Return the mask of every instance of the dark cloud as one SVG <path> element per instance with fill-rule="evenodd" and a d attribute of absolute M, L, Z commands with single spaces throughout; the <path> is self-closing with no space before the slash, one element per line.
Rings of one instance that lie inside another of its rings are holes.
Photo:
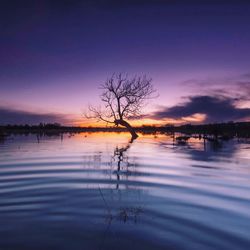
<path fill-rule="evenodd" d="M 0 107 L 0 125 L 13 124 L 18 124 L 16 125 L 23 124 L 39 124 L 40 122 L 45 123 L 55 123 L 55 122 L 64 124 L 68 122 L 69 122 L 66 118 L 65 116 L 58 114 L 51 114 L 53 113 L 43 114 L 31 113 L 31 112 L 15 110 L 13 109 L 9 109 L 4 107 Z"/>
<path fill-rule="evenodd" d="M 154 113 L 152 118 L 157 119 L 167 119 L 165 118 L 179 119 L 196 114 L 196 113 L 205 114 L 207 119 L 203 122 L 224 122 L 234 120 L 234 121 L 244 119 L 250 117 L 250 108 L 239 108 L 236 106 L 238 99 L 228 97 L 199 95 L 200 96 L 194 96 L 188 97 L 187 101 L 183 103 L 169 108 L 165 108 L 161 110 Z"/>

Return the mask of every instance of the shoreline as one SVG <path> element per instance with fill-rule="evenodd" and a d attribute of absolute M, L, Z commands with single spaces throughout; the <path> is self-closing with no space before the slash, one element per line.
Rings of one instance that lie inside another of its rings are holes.
<path fill-rule="evenodd" d="M 180 133 L 182 134 L 199 136 L 203 138 L 209 136 L 215 139 L 222 137 L 225 139 L 236 138 L 234 137 L 243 138 L 250 138 L 250 122 L 231 122 L 229 123 L 218 123 L 210 124 L 196 125 L 186 124 L 188 125 L 175 126 L 169 125 L 160 127 L 150 126 L 135 127 L 136 132 L 147 134 L 153 134 L 157 133 L 170 134 Z M 42 125 L 14 125 L 0 126 L 0 138 L 4 138 L 6 136 L 18 134 L 29 134 L 52 135 L 59 135 L 65 133 L 70 133 L 95 132 L 127 132 L 126 128 L 120 127 L 76 127 L 62 126 L 58 124 L 44 124 Z"/>

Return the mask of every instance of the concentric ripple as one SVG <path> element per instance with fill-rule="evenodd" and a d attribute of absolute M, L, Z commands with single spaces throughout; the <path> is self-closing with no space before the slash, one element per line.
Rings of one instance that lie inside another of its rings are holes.
<path fill-rule="evenodd" d="M 69 250 L 88 249 L 230 249 L 250 249 L 250 157 L 249 144 L 235 141 L 222 142 L 218 145 L 193 139 L 185 145 L 177 145 L 168 135 L 141 135 L 134 143 L 129 143 L 129 135 L 125 133 L 90 133 L 84 134 L 44 137 L 37 140 L 37 136 L 12 136 L 0 145 L 0 249 L 6 250 L 11 249 L 65 249 Z"/>

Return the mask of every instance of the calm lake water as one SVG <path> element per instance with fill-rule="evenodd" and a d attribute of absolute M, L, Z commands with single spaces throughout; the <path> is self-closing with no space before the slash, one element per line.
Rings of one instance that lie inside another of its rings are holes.
<path fill-rule="evenodd" d="M 165 135 L 141 135 L 133 144 L 128 143 L 129 135 L 125 133 L 84 133 L 80 134 L 37 138 L 33 135 L 25 136 L 12 136 L 0 144 L 0 250 L 14 249 L 57 250 L 131 249 L 250 249 L 250 143 L 234 140 L 217 144 L 196 139 L 190 140 L 187 145 L 173 145 L 172 137 Z"/>

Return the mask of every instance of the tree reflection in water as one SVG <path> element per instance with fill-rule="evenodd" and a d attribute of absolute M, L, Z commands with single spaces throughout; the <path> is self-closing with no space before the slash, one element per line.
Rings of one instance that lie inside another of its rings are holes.
<path fill-rule="evenodd" d="M 117 168 L 116 172 L 117 178 L 117 182 L 116 189 L 119 189 L 119 184 L 121 171 L 121 167 L 122 163 L 125 163 L 126 171 L 127 169 L 126 174 L 128 174 L 128 167 L 129 165 L 128 158 L 125 154 L 126 151 L 130 148 L 131 144 L 132 143 L 129 143 L 124 146 L 120 147 L 116 146 L 115 150 L 114 151 L 113 159 L 116 163 L 117 161 Z"/>
<path fill-rule="evenodd" d="M 122 222 L 128 226 L 132 223 L 137 224 L 142 214 L 145 213 L 145 204 L 141 202 L 140 196 L 142 191 L 138 188 L 137 192 L 134 188 L 132 194 L 128 184 L 128 176 L 132 173 L 128 168 L 135 166 L 129 162 L 129 157 L 126 155 L 127 151 L 131 146 L 133 142 L 128 142 L 127 144 L 120 146 L 116 146 L 112 157 L 111 166 L 115 164 L 115 171 L 112 173 L 116 175 L 117 181 L 115 191 L 108 194 L 110 195 L 105 194 L 103 190 L 99 187 L 99 192 L 104 204 L 107 213 L 105 217 L 105 224 L 107 225 L 104 231 L 100 245 L 100 249 L 105 246 L 105 242 L 109 237 L 113 237 L 113 233 L 111 236 L 111 232 L 116 229 L 117 225 L 121 226 L 121 224 L 117 224 L 118 222 Z M 126 188 L 124 189 L 120 188 L 119 185 L 121 181 L 121 175 L 126 176 L 126 180 L 125 182 Z M 112 231 L 112 226 L 114 228 Z"/>

